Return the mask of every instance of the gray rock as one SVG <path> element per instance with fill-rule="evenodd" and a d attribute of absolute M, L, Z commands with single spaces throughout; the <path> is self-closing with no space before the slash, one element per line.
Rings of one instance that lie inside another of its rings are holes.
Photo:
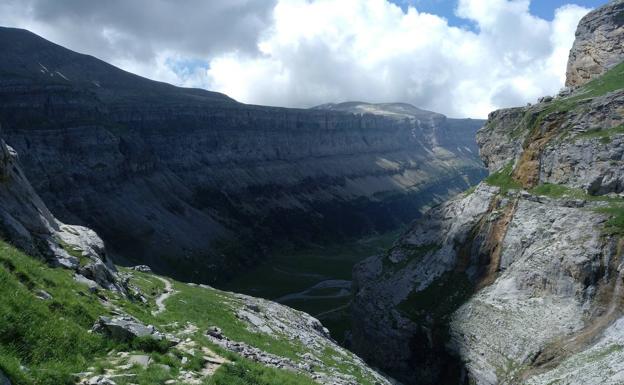
<path fill-rule="evenodd" d="M 624 0 L 613 0 L 608 4 L 593 11 L 584 17 L 581 21 L 576 32 L 576 38 L 568 62 L 566 86 L 579 86 L 598 76 L 624 60 L 624 29 L 622 25 L 624 10 Z"/>
<path fill-rule="evenodd" d="M 33 188 L 23 172 L 16 152 L 8 146 L 0 139 L 0 206 L 0 236 L 32 256 L 41 258 L 54 265 L 76 270 L 80 265 L 79 259 L 75 256 L 70 254 L 67 249 L 71 249 L 72 253 L 80 253 L 83 257 L 91 260 L 94 264 L 98 265 L 97 269 L 87 269 L 89 278 L 93 278 L 96 282 L 106 288 L 116 290 L 124 293 L 125 289 L 117 280 L 113 264 L 106 256 L 104 244 L 94 231 L 84 227 L 65 225 L 55 218 Z"/>
<path fill-rule="evenodd" d="M 162 340 L 166 337 L 161 333 L 152 325 L 145 325 L 134 318 L 127 316 L 123 316 L 111 318 L 102 316 L 97 320 L 92 329 L 95 332 L 102 333 L 120 341 L 128 341 L 138 337 L 150 337 L 156 340 Z"/>
<path fill-rule="evenodd" d="M 328 332 L 317 319 L 307 314 L 270 301 L 238 294 L 233 294 L 234 300 L 230 305 L 237 309 L 238 318 L 251 332 L 267 334 L 275 338 L 284 339 L 302 344 L 309 352 L 301 355 L 299 362 L 272 354 L 242 342 L 230 340 L 218 327 L 210 327 L 206 332 L 206 338 L 212 343 L 263 365 L 295 371 L 309 376 L 315 379 L 318 383 L 326 385 L 358 385 L 357 380 L 352 376 L 324 363 L 322 359 L 329 352 L 333 352 L 333 357 L 336 362 L 342 362 L 354 367 L 368 379 L 380 385 L 388 385 L 392 384 L 385 377 L 369 367 L 358 357 L 349 351 L 337 345 L 331 338 Z"/>
<path fill-rule="evenodd" d="M 37 290 L 35 296 L 36 294 L 36 297 L 42 300 L 51 300 L 53 297 L 47 292 L 43 290 Z"/>
<path fill-rule="evenodd" d="M 126 290 L 120 283 L 115 274 L 109 267 L 100 260 L 96 260 L 96 262 L 91 263 L 78 269 L 78 274 L 96 283 L 103 288 L 110 290 L 120 291 L 122 292 Z"/>
<path fill-rule="evenodd" d="M 87 278 L 79 274 L 74 274 L 73 279 L 74 277 L 74 280 L 87 286 L 90 292 L 96 292 L 98 288 L 98 284 L 94 281 Z"/>
<path fill-rule="evenodd" d="M 86 385 L 117 385 L 114 381 L 109 378 L 105 376 L 95 376 L 87 380 Z"/>
<path fill-rule="evenodd" d="M 224 337 L 220 328 L 216 327 L 210 327 L 206 332 L 207 335 L 214 338 L 219 339 L 224 339 Z"/>
<path fill-rule="evenodd" d="M 570 187 L 586 191 L 593 195 L 601 195 L 624 192 L 624 134 L 616 131 L 611 133 L 605 132 L 604 136 L 586 134 L 592 132 L 607 131 L 624 124 L 624 117 L 620 114 L 624 105 L 624 90 L 619 90 L 602 96 L 579 102 L 579 107 L 560 113 L 556 112 L 542 117 L 538 130 L 544 133 L 554 126 L 559 128 L 554 130 L 552 139 L 541 148 L 540 161 L 535 163 L 530 179 L 533 184 L 540 183 L 564 184 Z M 518 160 L 523 151 L 522 145 L 531 131 L 530 122 L 537 118 L 547 107 L 544 103 L 527 108 L 519 108 L 500 110 L 490 114 L 488 124 L 476 135 L 481 148 L 480 153 L 491 172 L 496 172 L 507 164 Z M 565 126 L 559 123 L 566 122 Z"/>
<path fill-rule="evenodd" d="M 141 367 L 146 368 L 150 365 L 151 361 L 150 357 L 146 355 L 132 355 L 128 357 L 128 364 L 133 365 L 137 365 Z"/>
<path fill-rule="evenodd" d="M 145 265 L 139 265 L 131 267 L 132 270 L 147 273 L 151 273 L 152 271 L 152 270 L 149 266 Z"/>
<path fill-rule="evenodd" d="M 482 182 L 472 194 L 459 196 L 427 212 L 422 219 L 417 221 L 386 254 L 367 259 L 354 269 L 353 349 L 370 362 L 406 383 L 432 384 L 441 381 L 483 385 L 506 384 L 620 384 L 624 379 L 624 320 L 621 316 L 624 269 L 621 259 L 621 236 L 604 231 L 609 216 L 596 209 L 616 204 L 582 197 L 586 193 L 618 199 L 624 191 L 624 135 L 620 129 L 624 121 L 624 89 L 589 98 L 582 87 L 572 88 L 554 100 L 542 99 L 538 105 L 494 111 L 477 135 L 481 156 L 492 174 L 510 166 L 512 176 L 520 188 L 506 192 Z M 588 15 L 581 23 L 571 58 L 569 80 L 576 87 L 623 60 L 624 0 L 616 0 Z M 546 183 L 560 185 L 572 193 L 559 198 L 534 195 L 531 188 Z M 597 60 L 595 68 L 583 62 L 590 56 Z"/>

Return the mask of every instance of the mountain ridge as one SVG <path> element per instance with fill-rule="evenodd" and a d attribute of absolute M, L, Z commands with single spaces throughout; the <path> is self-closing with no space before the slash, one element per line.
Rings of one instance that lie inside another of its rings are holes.
<path fill-rule="evenodd" d="M 484 173 L 473 138 L 482 121 L 455 122 L 443 119 L 421 124 L 370 115 L 357 115 L 336 111 L 292 109 L 246 105 L 207 91 L 182 89 L 136 77 L 90 57 L 73 53 L 22 30 L 0 29 L 0 121 L 4 128 L 4 138 L 21 154 L 24 171 L 43 200 L 61 220 L 94 228 L 104 239 L 118 260 L 128 264 L 147 263 L 157 271 L 212 282 L 263 258 L 274 242 L 298 244 L 350 237 L 393 229 L 411 220 L 433 202 L 439 202 L 482 178 Z M 464 132 L 467 139 L 462 142 L 448 132 Z M 14 46 L 21 36 L 28 44 Z"/>

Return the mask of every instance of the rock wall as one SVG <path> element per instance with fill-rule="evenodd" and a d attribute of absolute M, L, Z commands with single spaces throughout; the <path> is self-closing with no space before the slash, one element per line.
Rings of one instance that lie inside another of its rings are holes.
<path fill-rule="evenodd" d="M 53 213 L 66 222 L 88 225 L 98 231 L 123 262 L 148 264 L 156 270 L 188 279 L 207 281 L 223 276 L 221 271 L 254 262 L 271 243 L 324 241 L 392 229 L 417 217 L 421 211 L 476 182 L 485 174 L 473 138 L 482 121 L 452 119 L 412 107 L 400 115 L 386 116 L 392 105 L 379 106 L 363 114 L 322 108 L 307 110 L 264 107 L 240 104 L 223 95 L 200 90 L 178 88 L 131 75 L 88 56 L 76 54 L 24 31 L 2 28 L 0 36 L 0 120 L 5 124 L 5 139 L 21 153 L 25 172 Z"/>
<path fill-rule="evenodd" d="M 624 163 L 622 133 L 614 130 L 622 119 L 620 98 L 623 91 L 581 102 L 579 109 L 541 120 L 538 136 L 529 132 L 520 135 L 514 130 L 537 109 L 543 112 L 549 106 L 541 105 L 522 111 L 510 110 L 493 115 L 480 136 L 484 158 L 491 167 L 499 167 L 498 177 L 507 173 L 504 183 L 495 178 L 481 184 L 474 192 L 460 196 L 430 211 L 409 230 L 387 254 L 371 258 L 355 268 L 354 349 L 369 361 L 409 384 L 474 382 L 478 384 L 523 383 L 528 379 L 536 383 L 548 383 L 556 376 L 543 374 L 554 369 L 561 375 L 560 362 L 574 359 L 575 354 L 588 355 L 594 340 L 602 338 L 606 328 L 622 314 L 620 285 L 622 256 L 618 230 L 613 227 L 614 216 L 624 207 L 624 199 L 619 198 L 621 167 Z M 571 376 L 566 376 L 570 384 L 618 383 L 600 370 L 605 365 L 621 370 L 610 353 L 583 369 L 596 375 L 596 381 L 578 382 Z M 602 122 L 602 134 L 611 135 L 607 142 L 594 131 L 580 131 L 591 126 L 571 124 L 575 117 L 580 122 Z M 539 146 L 538 163 L 525 156 L 546 135 L 548 142 Z M 492 137 L 503 141 L 500 147 L 486 145 Z M 530 178 L 522 185 L 523 173 L 536 174 L 537 181 Z M 606 348 L 619 351 L 615 345 L 605 343 Z M 584 105 L 604 106 L 587 110 Z M 511 115 L 519 119 L 509 126 Z M 502 160 L 513 162 L 509 169 Z"/>
<path fill-rule="evenodd" d="M 20 167 L 17 153 L 0 138 L 0 236 L 32 256 L 40 258 L 54 266 L 61 266 L 76 271 L 77 277 L 92 282 L 94 286 L 100 286 L 107 289 L 125 292 L 124 286 L 118 279 L 115 273 L 115 268 L 107 254 L 104 244 L 97 234 L 88 228 L 63 224 L 55 218 L 34 190 Z"/>
<path fill-rule="evenodd" d="M 571 91 L 532 106 L 495 111 L 477 135 L 481 156 L 492 174 L 475 189 L 430 210 L 403 235 L 387 253 L 369 258 L 354 269 L 353 347 L 363 358 L 407 384 L 621 384 L 624 304 L 622 300 L 623 225 L 624 99 L 621 63 L 598 77 Z M 613 1 L 605 10 L 620 5 Z"/>
<path fill-rule="evenodd" d="M 582 85 L 621 62 L 624 58 L 624 0 L 611 0 L 609 4 L 594 11 L 585 16 L 580 23 L 576 33 L 576 39 L 570 54 L 567 71 L 566 86 L 572 87 Z"/>

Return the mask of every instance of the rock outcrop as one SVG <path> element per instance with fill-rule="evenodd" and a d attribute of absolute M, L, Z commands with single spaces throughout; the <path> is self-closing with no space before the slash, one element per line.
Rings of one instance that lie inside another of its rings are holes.
<path fill-rule="evenodd" d="M 88 228 L 63 224 L 55 218 L 33 188 L 21 169 L 16 152 L 0 138 L 0 236 L 31 255 L 42 259 L 54 266 L 61 266 L 74 270 L 104 288 L 124 292 L 123 284 L 117 279 L 112 261 L 108 258 L 104 244 L 97 234 Z"/>
<path fill-rule="evenodd" d="M 21 153 L 25 173 L 53 213 L 63 221 L 85 225 L 97 231 L 120 260 L 130 264 L 146 263 L 155 270 L 205 282 L 220 276 L 220 270 L 248 263 L 277 241 L 302 242 L 328 240 L 391 229 L 418 216 L 420 212 L 484 177 L 473 134 L 484 122 L 476 120 L 456 120 L 409 106 L 401 115 L 388 116 L 388 105 L 354 113 L 334 108 L 290 109 L 244 105 L 220 94 L 200 90 L 179 88 L 134 76 L 89 56 L 74 53 L 25 31 L 5 28 L 0 30 L 0 119 L 5 125 L 5 139 Z"/>
<path fill-rule="evenodd" d="M 576 39 L 571 51 L 568 64 L 566 86 L 572 87 L 579 86 L 600 75 L 621 62 L 624 58 L 624 0 L 612 0 L 609 4 L 594 11 L 585 16 L 580 23 L 576 33 Z"/>
<path fill-rule="evenodd" d="M 353 347 L 368 361 L 408 384 L 621 384 L 624 306 L 622 301 L 624 212 L 623 182 L 624 146 L 624 64 L 618 64 L 602 75 L 570 92 L 528 107 L 494 111 L 477 137 L 482 158 L 492 174 L 476 188 L 432 209 L 417 221 L 386 254 L 370 258 L 357 266 L 354 272 Z M 621 3 L 608 4 L 607 11 Z"/>
<path fill-rule="evenodd" d="M 134 318 L 129 316 L 122 316 L 110 318 L 109 317 L 101 316 L 96 322 L 92 328 L 92 332 L 103 333 L 116 340 L 123 341 L 130 341 L 137 338 L 150 338 L 158 341 L 165 340 L 165 335 L 161 333 L 152 325 L 146 325 Z"/>
<path fill-rule="evenodd" d="M 267 353 L 246 343 L 233 341 L 223 335 L 219 328 L 211 328 L 206 332 L 206 336 L 211 343 L 250 359 L 268 366 L 276 367 L 304 373 L 314 379 L 317 383 L 325 385 L 358 385 L 364 382 L 379 385 L 390 385 L 391 381 L 366 365 L 364 361 L 332 340 L 327 329 L 316 319 L 307 314 L 267 300 L 237 294 L 233 296 L 239 304 L 236 316 L 246 327 L 250 332 L 269 335 L 277 339 L 285 339 L 289 341 L 296 341 L 306 348 L 304 353 L 297 353 L 297 359 L 292 359 Z M 341 372 L 327 362 L 335 362 L 348 369 Z"/>

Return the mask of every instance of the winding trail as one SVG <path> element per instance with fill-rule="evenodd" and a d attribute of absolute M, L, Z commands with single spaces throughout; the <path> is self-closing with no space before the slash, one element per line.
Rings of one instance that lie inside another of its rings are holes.
<path fill-rule="evenodd" d="M 350 296 L 350 291 L 352 283 L 351 281 L 345 280 L 332 279 L 316 283 L 316 284 L 302 291 L 285 295 L 273 300 L 276 302 L 282 303 L 284 302 L 296 300 L 321 299 L 341 298 Z M 335 289 L 338 291 L 334 294 L 318 295 L 313 294 L 315 290 L 319 290 L 322 289 Z"/>
<path fill-rule="evenodd" d="M 175 293 L 173 289 L 172 283 L 168 280 L 164 278 L 157 276 L 153 276 L 165 284 L 165 288 L 163 293 L 156 298 L 157 310 L 152 311 L 152 315 L 157 315 L 165 311 L 166 307 L 164 303 L 169 297 Z"/>
<path fill-rule="evenodd" d="M 320 320 L 329 315 L 340 311 L 348 309 L 352 304 L 352 301 L 349 301 L 347 304 L 337 307 L 331 309 L 315 315 L 312 315 L 316 318 Z"/>

